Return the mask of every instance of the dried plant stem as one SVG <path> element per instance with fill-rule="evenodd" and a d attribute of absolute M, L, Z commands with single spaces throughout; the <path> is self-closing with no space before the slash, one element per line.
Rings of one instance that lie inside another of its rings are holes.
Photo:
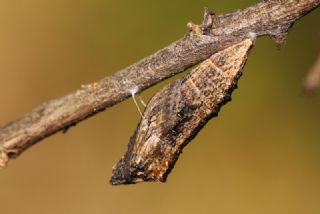
<path fill-rule="evenodd" d="M 308 93 L 315 93 L 320 86 L 320 54 L 316 62 L 313 66 L 308 72 L 306 75 L 304 82 L 304 91 Z"/>
<path fill-rule="evenodd" d="M 32 145 L 49 136 L 59 131 L 67 130 L 71 126 L 105 109 L 118 103 L 131 96 L 132 92 L 139 92 L 206 59 L 215 53 L 241 41 L 251 35 L 260 36 L 267 35 L 275 38 L 278 43 L 282 42 L 292 25 L 302 17 L 320 5 L 320 0 L 264 0 L 244 10 L 222 15 L 218 15 L 214 17 L 213 24 L 202 33 L 196 35 L 188 33 L 182 38 L 152 55 L 122 70 L 95 83 L 82 87 L 73 93 L 67 95 L 57 99 L 46 102 L 25 115 L 21 118 L 0 127 L 0 165 L 4 166 L 9 159 L 17 156 Z"/>

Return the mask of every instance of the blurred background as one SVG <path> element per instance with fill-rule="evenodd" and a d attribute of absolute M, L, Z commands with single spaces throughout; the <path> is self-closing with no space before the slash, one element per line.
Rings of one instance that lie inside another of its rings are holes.
<path fill-rule="evenodd" d="M 140 118 L 132 98 L 77 125 L 66 134 L 57 134 L 41 142 L 10 163 L 8 167 L 0 172 L 0 213 L 20 214 L 39 213 L 55 214 L 148 213 L 161 213 L 270 214 L 316 214 L 320 212 L 320 95 L 307 96 L 302 93 L 302 81 L 306 72 L 310 69 L 320 52 L 319 8 L 299 21 L 291 31 L 284 46 L 279 50 L 270 38 L 259 38 L 252 52 L 232 101 L 223 108 L 218 118 L 213 119 L 185 149 L 166 184 L 152 183 L 112 187 L 108 183 L 112 167 L 126 151 L 127 144 Z M 228 1 L 200 0 L 169 1 L 125 0 L 121 1 L 101 0 L 59 0 L 53 1 L 31 0 L 27 1 L 17 0 L 6 1 L 2 0 L 0 4 L 0 124 L 4 124 L 25 114 L 44 101 L 59 97 L 76 89 L 82 84 L 88 84 L 129 65 L 182 37 L 187 30 L 186 23 L 190 21 L 201 24 L 204 5 L 218 13 L 223 13 L 247 7 L 257 0 Z M 142 97 L 147 101 L 157 91 L 174 79 L 170 79 L 142 93 Z"/>

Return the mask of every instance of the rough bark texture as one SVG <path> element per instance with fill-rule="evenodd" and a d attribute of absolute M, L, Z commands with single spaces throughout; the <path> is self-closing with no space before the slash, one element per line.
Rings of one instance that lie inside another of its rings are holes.
<path fill-rule="evenodd" d="M 292 25 L 300 18 L 320 5 L 320 0 L 264 0 L 244 10 L 235 12 L 228 14 L 214 16 L 211 28 L 207 28 L 200 34 L 193 34 L 187 33 L 184 37 L 152 55 L 122 70 L 95 83 L 82 87 L 73 93 L 57 99 L 46 102 L 21 118 L 0 127 L 0 166 L 4 166 L 9 159 L 15 157 L 30 146 L 51 135 L 59 131 L 66 130 L 80 121 L 122 101 L 131 96 L 132 92 L 136 93 L 143 90 L 200 62 L 208 58 L 213 54 L 226 48 L 247 38 L 249 33 L 254 34 L 257 36 L 268 35 L 275 38 L 277 42 L 281 42 Z"/>
<path fill-rule="evenodd" d="M 237 85 L 237 82 L 240 77 L 250 49 L 253 43 L 251 39 L 247 39 L 215 54 L 203 62 L 188 75 L 170 84 L 154 96 L 148 104 L 143 115 L 141 122 L 130 141 L 127 152 L 114 168 L 111 180 L 111 184 L 127 184 L 136 183 L 144 181 L 158 181 L 165 182 L 168 175 L 182 151 L 183 147 L 191 140 L 195 137 L 200 130 L 212 117 L 217 116 L 222 105 L 231 100 L 231 94 Z"/>

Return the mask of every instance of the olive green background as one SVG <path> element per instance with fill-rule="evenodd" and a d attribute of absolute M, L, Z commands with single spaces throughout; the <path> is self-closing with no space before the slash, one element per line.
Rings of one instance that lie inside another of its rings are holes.
<path fill-rule="evenodd" d="M 315 61 L 320 49 L 319 9 L 302 19 L 294 26 L 281 50 L 277 49 L 274 41 L 268 38 L 259 38 L 252 52 L 232 101 L 223 108 L 218 118 L 213 119 L 186 148 L 166 184 L 156 183 L 112 187 L 108 183 L 112 167 L 125 151 L 128 141 L 140 117 L 131 98 L 77 125 L 66 134 L 57 134 L 43 141 L 9 164 L 5 170 L 0 171 L 0 212 L 11 214 L 58 214 L 76 214 L 177 213 L 254 214 L 319 214 L 320 207 L 320 95 L 307 96 L 302 93 L 301 83 L 305 73 Z M 22 116 L 44 101 L 58 97 L 75 90 L 82 84 L 88 84 L 129 65 L 180 38 L 187 31 L 186 22 L 201 23 L 204 5 L 218 13 L 223 13 L 246 7 L 258 1 L 175 0 L 169 1 L 125 0 L 121 1 L 101 0 L 58 0 L 54 1 L 32 0 L 0 0 L 0 125 Z M 147 100 L 171 79 L 142 93 L 142 97 Z"/>

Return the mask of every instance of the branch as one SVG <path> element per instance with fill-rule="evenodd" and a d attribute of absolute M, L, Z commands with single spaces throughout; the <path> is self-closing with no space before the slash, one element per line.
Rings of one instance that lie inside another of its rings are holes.
<path fill-rule="evenodd" d="M 311 69 L 307 73 L 305 78 L 303 87 L 305 92 L 309 94 L 315 93 L 320 86 L 320 54 L 316 62 Z"/>
<path fill-rule="evenodd" d="M 282 42 L 292 25 L 299 19 L 320 5 L 320 0 L 264 0 L 244 10 L 222 15 L 217 15 L 213 17 L 213 24 L 200 34 L 195 35 L 188 33 L 182 38 L 152 55 L 120 71 L 97 82 L 82 87 L 73 93 L 57 99 L 46 102 L 36 108 L 21 118 L 0 127 L 0 166 L 4 166 L 9 159 L 17 156 L 32 145 L 53 134 L 60 131 L 65 131 L 70 127 L 87 118 L 130 97 L 133 93 L 137 93 L 202 61 L 208 58 L 213 54 L 224 49 L 249 37 L 249 34 L 259 36 L 267 35 L 275 39 L 278 44 Z"/>

